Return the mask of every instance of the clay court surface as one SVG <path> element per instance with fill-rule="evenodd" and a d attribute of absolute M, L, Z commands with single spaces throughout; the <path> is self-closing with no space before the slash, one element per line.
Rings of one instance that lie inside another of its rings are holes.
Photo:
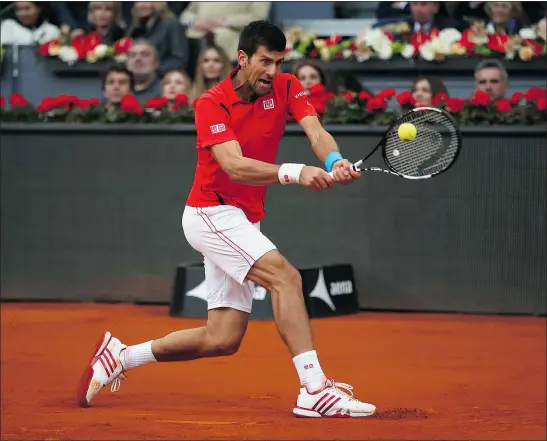
<path fill-rule="evenodd" d="M 354 384 L 358 398 L 377 404 L 378 416 L 369 418 L 332 420 L 296 419 L 291 412 L 297 395 L 298 379 L 291 360 L 278 338 L 274 323 L 252 322 L 240 351 L 236 356 L 174 364 L 153 364 L 131 371 L 118 392 L 112 394 L 107 388 L 97 397 L 92 408 L 80 409 L 74 404 L 77 382 L 98 338 L 106 328 L 129 345 L 167 334 L 173 330 L 202 324 L 203 320 L 175 319 L 167 316 L 168 308 L 163 306 L 3 303 L 1 314 L 1 398 L 2 410 L 1 439 L 6 440 L 67 439 L 71 440 L 132 439 L 310 439 L 400 439 L 487 440 L 518 439 L 527 440 L 546 439 L 546 319 L 540 318 L 365 313 L 345 318 L 313 320 L 313 325 L 323 369 L 338 381 Z"/>

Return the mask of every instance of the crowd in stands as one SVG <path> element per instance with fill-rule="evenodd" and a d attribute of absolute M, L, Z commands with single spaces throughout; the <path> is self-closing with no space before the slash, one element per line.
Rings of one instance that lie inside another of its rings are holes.
<path fill-rule="evenodd" d="M 103 72 L 102 81 L 105 106 L 116 105 L 129 92 L 143 102 L 155 97 L 164 97 L 173 102 L 176 96 L 185 94 L 190 104 L 208 89 L 226 77 L 233 67 L 236 56 L 239 31 L 250 21 L 269 18 L 271 2 L 0 2 L 1 44 L 40 45 L 57 38 L 67 29 L 72 38 L 96 31 L 104 44 L 111 45 L 127 36 L 131 41 L 125 63 L 110 66 Z M 400 29 L 401 23 L 413 31 L 450 28 L 461 30 L 479 22 L 503 34 L 514 34 L 524 27 L 533 24 L 545 28 L 545 8 L 541 2 L 378 2 L 377 13 L 378 24 L 387 29 Z M 349 92 L 356 94 L 364 92 L 371 94 L 356 77 L 336 72 L 328 72 L 312 60 L 304 59 L 294 64 L 293 72 L 300 80 L 309 94 L 311 103 L 321 112 L 331 97 Z M 508 74 L 502 62 L 496 59 L 480 61 L 475 70 L 476 90 L 483 90 L 494 100 L 505 99 L 508 87 Z M 441 78 L 422 76 L 409 81 L 413 99 L 418 105 L 430 105 L 435 96 L 442 94 L 449 96 Z M 363 2 L 337 2 L 336 7 L 338 17 L 360 17 L 359 10 Z"/>

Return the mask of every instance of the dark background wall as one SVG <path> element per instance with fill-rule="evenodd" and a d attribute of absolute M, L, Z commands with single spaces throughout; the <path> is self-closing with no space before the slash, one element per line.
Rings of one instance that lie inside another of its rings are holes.
<path fill-rule="evenodd" d="M 263 229 L 296 267 L 348 262 L 354 266 L 361 308 L 380 309 L 545 314 L 546 270 L 545 202 L 547 153 L 544 128 L 525 130 L 499 127 L 486 129 L 463 129 L 464 147 L 458 163 L 443 176 L 418 183 L 378 173 L 368 173 L 357 183 L 318 195 L 298 186 L 274 186 L 269 190 Z M 187 245 L 181 227 L 181 216 L 194 173 L 195 157 L 193 127 L 121 126 L 3 125 L 1 148 L 1 299 L 65 299 L 169 302 L 176 264 L 199 261 L 201 257 Z M 355 160 L 377 143 L 382 128 L 331 128 L 345 156 Z M 300 128 L 290 128 L 280 147 L 278 162 L 302 162 L 318 164 Z"/>

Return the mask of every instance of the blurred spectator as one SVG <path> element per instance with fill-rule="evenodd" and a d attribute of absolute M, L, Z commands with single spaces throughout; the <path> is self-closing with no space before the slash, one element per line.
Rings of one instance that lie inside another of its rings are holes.
<path fill-rule="evenodd" d="M 423 106 L 431 106 L 433 98 L 442 93 L 448 96 L 448 92 L 444 84 L 440 78 L 432 76 L 421 76 L 414 79 L 411 91 L 413 97 L 416 102 L 416 107 Z"/>
<path fill-rule="evenodd" d="M 271 6 L 271 2 L 191 2 L 182 14 L 180 19 L 182 23 L 188 27 L 187 34 L 188 38 L 193 39 L 201 39 L 211 32 L 215 36 L 214 41 L 223 48 L 228 55 L 230 62 L 237 60 L 237 50 L 240 31 L 251 21 L 267 19 Z"/>
<path fill-rule="evenodd" d="M 487 59 L 478 63 L 475 69 L 475 76 L 476 90 L 488 93 L 492 100 L 502 99 L 504 98 L 508 88 L 508 75 L 507 71 L 501 62 L 496 59 Z"/>
<path fill-rule="evenodd" d="M 2 45 L 7 44 L 15 44 L 26 45 L 43 44 L 58 37 L 60 33 L 60 29 L 47 21 L 42 6 L 39 2 L 14 2 L 15 18 L 2 21 L 0 28 L 0 41 Z"/>
<path fill-rule="evenodd" d="M 65 25 L 69 27 L 72 31 L 73 36 L 83 34 L 91 30 L 88 18 L 89 2 L 83 1 L 55 1 L 43 3 L 51 3 L 54 13 L 54 17 L 52 17 L 52 22 L 59 26 Z M 121 5 L 123 21 L 127 24 L 131 23 L 132 19 L 132 8 L 134 2 L 128 1 L 119 2 Z M 179 16 L 188 2 L 167 2 L 170 8 L 176 16 Z"/>
<path fill-rule="evenodd" d="M 134 39 L 145 39 L 153 45 L 157 52 L 159 63 L 158 73 L 161 77 L 166 72 L 173 69 L 186 68 L 188 48 L 188 42 L 183 28 L 168 7 L 166 2 L 134 2 L 132 11 L 133 13 L 133 22 L 128 32 L 128 36 Z"/>
<path fill-rule="evenodd" d="M 293 73 L 299 80 L 306 91 L 309 91 L 310 88 L 315 85 L 320 84 L 327 87 L 327 76 L 324 70 L 319 67 L 314 61 L 310 60 L 302 60 L 295 63 L 293 69 Z"/>
<path fill-rule="evenodd" d="M 91 30 L 98 32 L 101 36 L 103 44 L 111 45 L 125 36 L 125 25 L 123 21 L 121 6 L 120 2 L 89 2 L 89 12 L 88 19 L 91 26 Z"/>
<path fill-rule="evenodd" d="M 134 84 L 132 73 L 122 64 L 118 64 L 107 67 L 102 73 L 101 77 L 104 100 L 104 104 L 106 108 L 111 109 L 120 104 L 122 97 L 131 93 L 132 93 Z"/>
<path fill-rule="evenodd" d="M 454 17 L 459 20 L 465 20 L 470 23 L 478 21 L 486 21 L 491 20 L 485 9 L 486 2 L 477 1 L 475 2 L 458 2 L 454 9 Z M 536 23 L 544 17 L 546 12 L 545 7 L 545 2 L 523 1 L 525 2 L 519 2 L 522 10 L 520 19 L 523 25 L 528 26 Z"/>
<path fill-rule="evenodd" d="M 490 19 L 486 26 L 488 31 L 491 33 L 500 33 L 510 35 L 518 34 L 519 30 L 523 27 L 520 19 L 522 15 L 522 9 L 521 2 L 517 1 L 503 1 L 499 2 L 495 1 L 490 1 L 485 4 L 484 9 Z"/>
<path fill-rule="evenodd" d="M 333 90 L 336 95 L 342 95 L 347 92 L 353 93 L 357 94 L 361 92 L 368 92 L 372 96 L 374 95 L 371 90 L 363 86 L 363 85 L 353 74 L 342 72 L 336 72 L 334 79 L 334 85 Z"/>
<path fill-rule="evenodd" d="M 167 72 L 163 78 L 161 86 L 162 86 L 161 96 L 167 98 L 171 102 L 173 102 L 176 96 L 180 94 L 188 95 L 191 89 L 191 84 L 190 80 L 188 76 L 184 71 L 180 70 L 172 70 Z"/>
<path fill-rule="evenodd" d="M 231 70 L 230 60 L 225 52 L 221 47 L 215 46 L 210 46 L 202 51 L 198 59 L 194 82 L 194 86 L 190 94 L 190 101 L 193 101 L 209 89 L 214 86 L 227 77 Z"/>
<path fill-rule="evenodd" d="M 128 53 L 127 69 L 133 74 L 134 80 L 134 93 L 137 99 L 144 101 L 150 98 L 160 96 L 161 92 L 161 83 L 157 73 L 159 62 L 158 56 L 156 50 L 152 44 L 146 40 L 141 39 L 134 41 Z"/>
<path fill-rule="evenodd" d="M 326 101 L 335 95 L 329 92 L 328 91 L 329 80 L 326 72 L 317 64 L 311 60 L 300 60 L 293 66 L 293 73 L 299 80 L 307 93 L 309 103 L 314 106 L 315 110 L 321 114 L 326 112 Z"/>
<path fill-rule="evenodd" d="M 376 18 L 379 19 L 400 18 L 405 19 L 410 16 L 410 2 L 402 2 L 380 1 L 378 4 L 376 11 Z"/>
<path fill-rule="evenodd" d="M 410 6 L 411 18 L 408 22 L 410 28 L 412 32 L 419 32 L 417 31 L 429 32 L 434 28 L 441 30 L 447 28 L 454 28 L 463 29 L 465 27 L 440 12 L 440 2 L 433 2 L 411 1 Z"/>

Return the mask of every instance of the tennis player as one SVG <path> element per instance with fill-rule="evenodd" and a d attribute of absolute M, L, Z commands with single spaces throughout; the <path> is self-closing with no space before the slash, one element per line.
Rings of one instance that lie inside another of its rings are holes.
<path fill-rule="evenodd" d="M 325 191 L 336 183 L 347 184 L 360 176 L 341 155 L 332 136 L 324 130 L 313 107 L 309 103 L 302 85 L 293 74 L 279 73 L 287 41 L 279 27 L 264 21 L 255 21 L 246 26 L 241 33 L 238 50 L 238 65 L 225 80 L 205 93 L 195 104 L 195 121 L 197 133 L 197 165 L 194 182 L 182 217 L 182 226 L 189 244 L 204 256 L 205 282 L 208 294 L 208 320 L 206 326 L 178 331 L 161 338 L 128 347 L 108 332 L 101 336 L 82 377 L 77 394 L 79 406 L 87 407 L 98 392 L 111 383 L 112 392 L 118 390 L 127 371 L 149 363 L 184 361 L 207 357 L 228 356 L 236 353 L 245 334 L 252 306 L 254 283 L 270 290 L 276 325 L 280 335 L 291 354 L 301 385 L 293 413 L 302 417 L 360 417 L 373 415 L 376 406 L 353 399 L 352 387 L 343 383 L 336 383 L 324 374 L 315 351 L 311 327 L 303 299 L 302 284 L 299 273 L 260 230 L 260 222 L 264 215 L 264 199 L 267 186 L 298 184 L 314 191 Z M 310 140 L 312 148 L 326 169 L 294 163 L 274 164 L 278 146 L 283 135 L 287 116 L 292 116 L 301 126 Z"/>

